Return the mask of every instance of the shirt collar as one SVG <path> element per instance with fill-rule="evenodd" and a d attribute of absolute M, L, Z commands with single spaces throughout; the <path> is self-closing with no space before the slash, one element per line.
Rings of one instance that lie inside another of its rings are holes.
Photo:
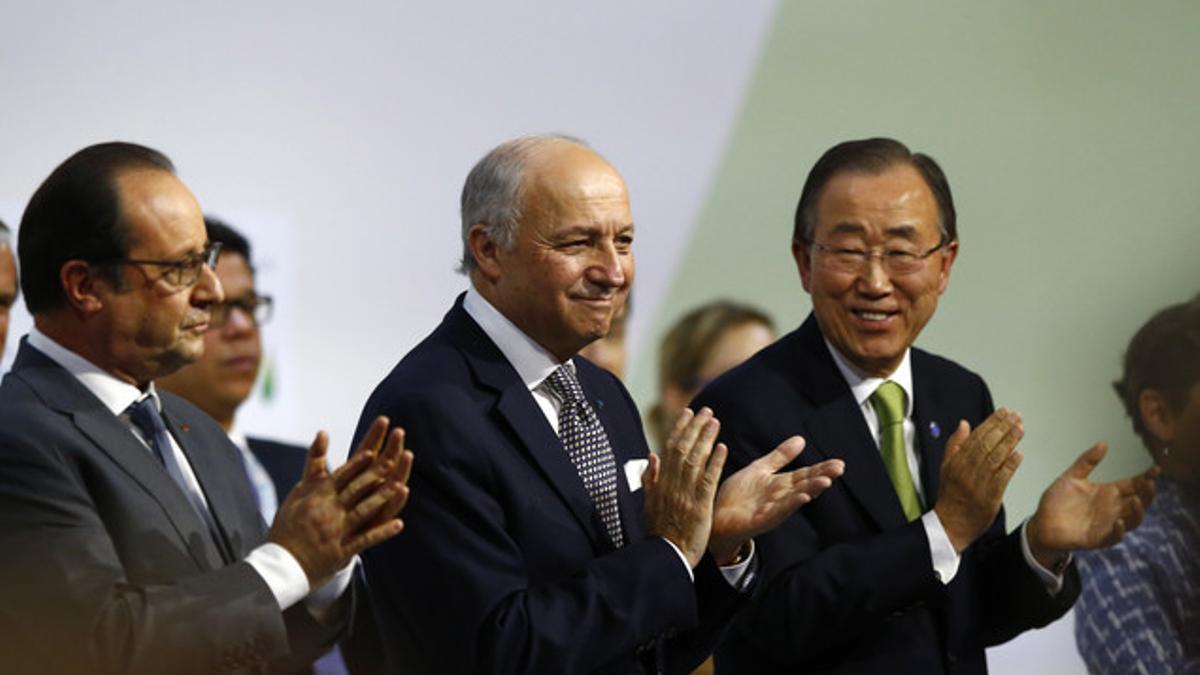
<path fill-rule="evenodd" d="M 571 359 L 561 364 L 548 352 L 516 326 L 475 289 L 473 284 L 468 288 L 462 307 L 496 345 L 515 370 L 529 391 L 536 388 L 561 365 L 565 365 L 573 373 L 576 367 Z"/>
<path fill-rule="evenodd" d="M 161 412 L 161 403 L 152 381 L 144 392 L 133 385 L 119 379 L 97 366 L 78 354 L 64 347 L 34 327 L 29 333 L 28 344 L 44 354 L 66 370 L 94 395 L 116 416 L 123 414 L 131 405 L 147 395 L 151 396 L 155 401 L 156 406 Z"/>
<path fill-rule="evenodd" d="M 880 385 L 889 380 L 900 386 L 905 394 L 905 418 L 911 418 L 913 402 L 911 364 L 910 357 L 911 349 L 906 349 L 898 367 L 886 378 L 877 377 L 865 373 L 856 367 L 837 350 L 826 338 L 825 343 L 829 350 L 838 369 L 852 391 L 856 402 L 860 407 L 864 406 L 871 396 Z"/>
<path fill-rule="evenodd" d="M 236 421 L 227 433 L 228 436 L 235 445 L 245 452 L 249 452 L 248 437 L 236 426 Z"/>

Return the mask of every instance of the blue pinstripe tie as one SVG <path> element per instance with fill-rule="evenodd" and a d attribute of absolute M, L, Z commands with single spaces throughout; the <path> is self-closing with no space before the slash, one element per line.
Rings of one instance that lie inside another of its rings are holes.
<path fill-rule="evenodd" d="M 545 381 L 562 402 L 559 412 L 559 437 L 594 504 L 609 537 L 617 548 L 623 546 L 623 535 L 617 498 L 617 468 L 614 454 L 605 431 L 573 372 L 565 366 L 559 366 Z"/>

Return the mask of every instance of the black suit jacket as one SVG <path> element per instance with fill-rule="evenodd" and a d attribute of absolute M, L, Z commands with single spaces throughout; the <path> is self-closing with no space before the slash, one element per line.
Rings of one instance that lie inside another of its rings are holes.
<path fill-rule="evenodd" d="M 284 670 L 310 660 L 336 636 L 336 629 L 318 625 L 301 605 L 282 614 L 267 585 L 243 557 L 264 539 L 264 529 L 236 449 L 213 420 L 180 398 L 162 391 L 163 413 L 169 429 L 183 449 L 206 496 L 218 530 L 216 540 L 162 466 L 130 430 L 68 372 L 23 342 L 12 369 L 0 385 L 0 583 L 4 584 L 5 603 L 0 603 L 0 663 L 12 673 L 173 673 L 266 672 L 267 662 Z"/>
<path fill-rule="evenodd" d="M 368 578 L 391 666 L 400 673 L 602 673 L 685 672 L 702 660 L 740 598 L 709 559 L 698 568 L 694 586 L 679 556 L 665 541 L 644 532 L 642 492 L 630 492 L 622 467 L 630 460 L 646 458 L 648 450 L 635 406 L 616 377 L 576 357 L 579 380 L 606 430 L 618 463 L 619 502 L 627 545 L 614 549 L 565 450 L 525 385 L 495 345 L 461 307 L 461 297 L 438 328 L 402 360 L 373 393 L 364 408 L 358 434 L 380 413 L 407 429 L 407 442 L 416 455 L 405 533 L 365 553 Z"/>
<path fill-rule="evenodd" d="M 805 506 L 774 531 L 758 539 L 766 578 L 762 593 L 740 619 L 717 654 L 717 671 L 732 673 L 986 673 L 984 647 L 1005 641 L 1026 629 L 1048 623 L 1066 611 L 1078 593 L 1078 578 L 1072 568 L 1063 591 L 1053 599 L 1022 558 L 1018 531 L 1005 535 L 1003 511 L 985 534 L 964 552 L 957 574 L 947 586 L 940 583 L 933 572 L 928 542 L 921 521 L 908 522 L 859 407 L 830 355 L 814 316 L 800 327 L 709 386 L 693 404 L 710 406 L 722 422 L 721 437 L 730 447 L 729 471 L 738 469 L 796 433 L 808 443 L 797 463 L 804 466 L 834 457 L 846 460 L 846 473 L 818 499 Z M 977 426 L 994 408 L 984 381 L 952 362 L 913 348 L 913 420 L 917 431 L 923 488 L 930 506 L 936 499 L 945 442 L 962 418 Z"/>

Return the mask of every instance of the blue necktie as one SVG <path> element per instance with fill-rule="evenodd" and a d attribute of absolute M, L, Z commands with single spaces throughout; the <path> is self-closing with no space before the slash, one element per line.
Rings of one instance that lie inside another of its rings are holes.
<path fill-rule="evenodd" d="M 581 387 L 573 372 L 565 366 L 559 366 L 545 381 L 562 402 L 559 412 L 559 436 L 595 507 L 609 537 L 617 548 L 623 546 L 623 535 L 617 498 L 617 470 L 615 457 L 605 431 L 592 407 L 585 397 Z"/>
<path fill-rule="evenodd" d="M 197 513 L 209 528 L 210 532 L 221 549 L 220 540 L 216 535 L 216 526 L 200 494 L 191 488 L 186 480 L 171 443 L 169 433 L 153 396 L 146 395 L 130 407 L 130 419 L 141 432 L 167 472 L 184 494 Z"/>

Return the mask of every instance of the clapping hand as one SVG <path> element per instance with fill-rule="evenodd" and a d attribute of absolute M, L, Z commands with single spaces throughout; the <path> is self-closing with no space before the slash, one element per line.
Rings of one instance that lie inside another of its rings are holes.
<path fill-rule="evenodd" d="M 328 437 L 324 431 L 319 432 L 309 451 L 301 480 L 289 493 L 278 509 L 267 538 L 288 550 L 305 571 L 311 589 L 321 586 L 361 551 L 400 533 L 404 523 L 395 516 L 406 503 L 409 493 L 407 483 L 414 455 L 404 448 L 404 431 L 400 427 L 388 432 L 389 420 L 382 416 L 376 419 L 351 457 L 337 470 L 329 472 L 326 461 Z"/>

